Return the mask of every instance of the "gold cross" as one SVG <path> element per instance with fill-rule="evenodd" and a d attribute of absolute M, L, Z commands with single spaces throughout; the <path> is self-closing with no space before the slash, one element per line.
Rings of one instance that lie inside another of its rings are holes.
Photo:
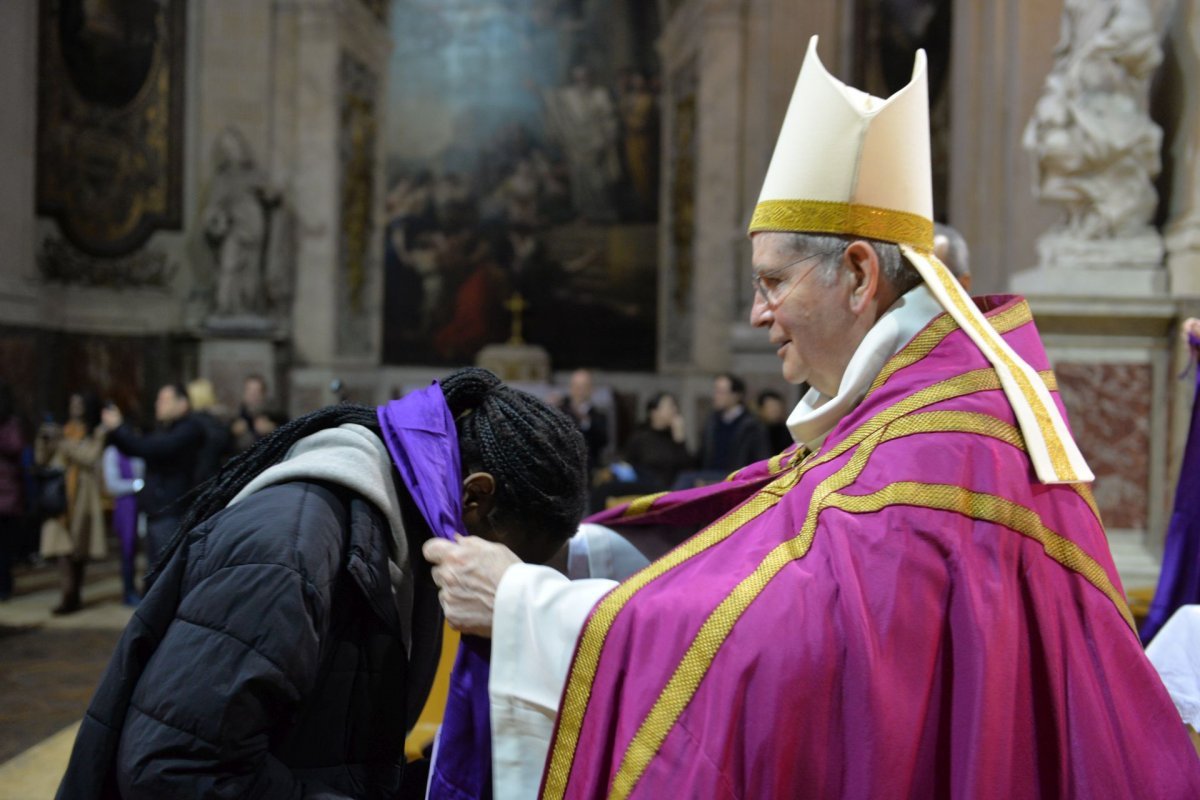
<path fill-rule="evenodd" d="M 507 344 L 512 345 L 524 345 L 522 333 L 522 314 L 529 306 L 519 292 L 514 292 L 508 301 L 504 304 L 506 309 L 513 315 L 510 339 L 508 340 Z"/>

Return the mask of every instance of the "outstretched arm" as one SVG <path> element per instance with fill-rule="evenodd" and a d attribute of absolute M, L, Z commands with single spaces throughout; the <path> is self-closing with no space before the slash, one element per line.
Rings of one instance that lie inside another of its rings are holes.
<path fill-rule="evenodd" d="M 168 430 L 157 431 L 146 435 L 138 435 L 127 425 L 123 424 L 111 432 L 110 439 L 122 452 L 151 461 L 165 461 L 176 457 L 181 453 L 199 448 L 203 442 L 205 432 L 198 422 L 192 420 L 186 423 L 178 424 Z"/>

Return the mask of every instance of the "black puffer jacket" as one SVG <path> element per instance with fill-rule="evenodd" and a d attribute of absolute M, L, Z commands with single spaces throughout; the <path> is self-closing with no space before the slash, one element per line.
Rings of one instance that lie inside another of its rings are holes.
<path fill-rule="evenodd" d="M 403 741 L 429 690 L 438 657 L 441 617 L 428 567 L 418 553 L 428 530 L 411 511 L 404 515 L 415 572 L 412 659 L 405 656 L 387 562 L 388 523 L 377 508 L 350 491 L 324 484 L 300 481 L 265 488 L 200 525 L 174 554 L 129 623 L 84 719 L 58 797 L 63 798 L 391 798 L 400 790 L 404 764 Z"/>

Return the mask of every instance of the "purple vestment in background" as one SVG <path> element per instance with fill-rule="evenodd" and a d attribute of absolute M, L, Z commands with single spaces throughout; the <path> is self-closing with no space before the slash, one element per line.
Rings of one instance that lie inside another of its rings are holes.
<path fill-rule="evenodd" d="M 1179 606 L 1200 602 L 1200 401 L 1200 370 L 1196 370 L 1196 385 L 1198 396 L 1194 399 L 1190 426 L 1178 481 L 1173 512 L 1166 538 L 1163 564 L 1156 592 L 1140 634 L 1143 642 L 1148 643 Z M 1200 346 L 1200 340 L 1189 335 L 1189 344 L 1194 348 Z"/>
<path fill-rule="evenodd" d="M 123 570 L 128 569 L 131 577 L 137 534 L 137 521 L 138 507 L 136 493 L 131 493 L 115 498 L 113 509 L 113 527 L 120 544 Z M 132 461 L 128 455 L 118 450 L 117 455 L 119 474 L 122 479 L 131 481 L 135 476 Z M 132 588 L 131 578 L 127 588 Z"/>
<path fill-rule="evenodd" d="M 455 534 L 466 532 L 461 517 L 461 467 L 455 423 L 440 387 L 436 383 L 377 409 L 384 441 L 394 464 L 420 512 L 435 536 L 453 541 Z M 488 690 L 490 641 L 464 635 L 450 679 L 449 693 L 427 795 L 432 800 L 483 800 L 492 797 L 490 716 Z"/>

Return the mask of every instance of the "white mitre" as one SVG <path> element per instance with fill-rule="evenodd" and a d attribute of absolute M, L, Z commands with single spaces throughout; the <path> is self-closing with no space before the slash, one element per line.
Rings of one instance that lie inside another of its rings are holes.
<path fill-rule="evenodd" d="M 858 236 L 897 244 L 938 301 L 975 343 L 997 371 L 1003 389 L 1014 410 L 1039 481 L 1046 484 L 1088 482 L 1094 478 L 1042 379 L 997 333 L 965 291 L 933 253 L 933 213 L 926 60 L 924 51 L 917 51 L 911 83 L 884 100 L 849 87 L 829 74 L 817 55 L 817 36 L 812 37 L 749 229 L 750 233 L 789 232 Z"/>

